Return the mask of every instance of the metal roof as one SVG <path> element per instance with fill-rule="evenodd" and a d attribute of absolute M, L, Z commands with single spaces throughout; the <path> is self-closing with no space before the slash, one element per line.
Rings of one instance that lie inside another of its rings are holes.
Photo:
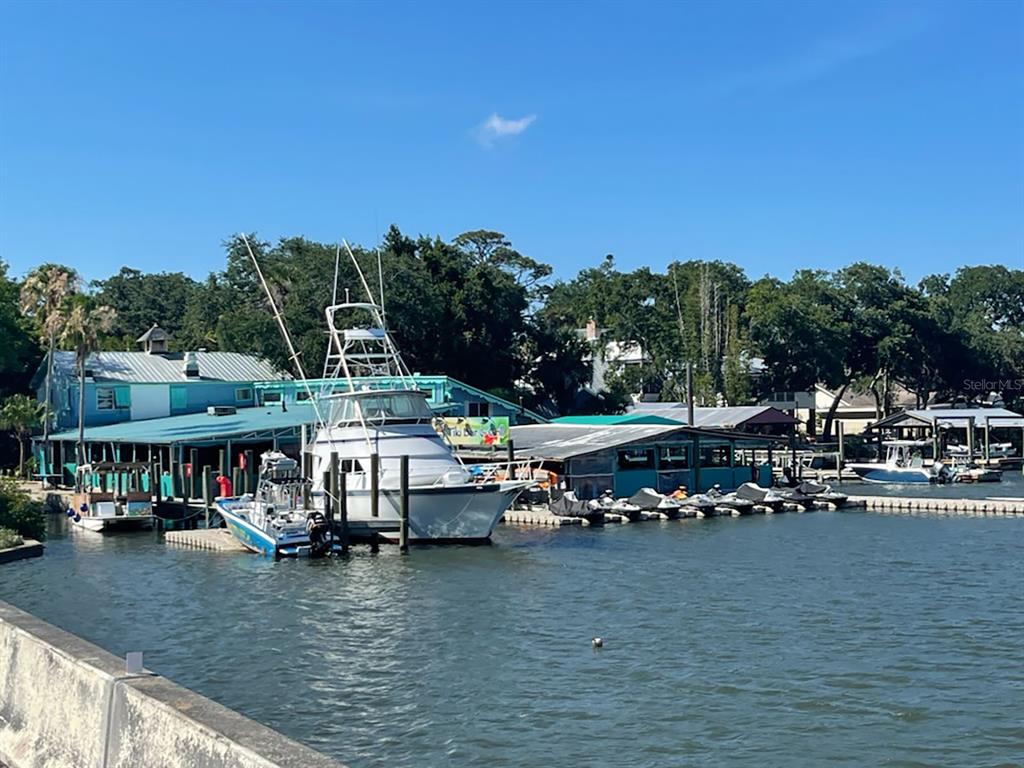
<path fill-rule="evenodd" d="M 184 371 L 184 353 L 151 354 L 139 351 L 128 352 L 102 351 L 90 354 L 86 361 L 86 369 L 92 372 L 93 380 L 99 382 L 150 383 L 180 383 L 190 381 L 217 381 L 250 382 L 282 378 L 283 374 L 267 361 L 252 355 L 234 352 L 195 352 L 199 373 L 199 377 L 186 377 Z M 67 376 L 75 376 L 75 352 L 57 351 L 54 355 L 54 371 Z"/>
<path fill-rule="evenodd" d="M 551 421 L 556 424 L 610 425 L 635 425 L 650 424 L 673 425 L 683 425 L 683 423 L 665 416 L 642 413 L 627 413 L 623 414 L 601 415 L 580 415 L 559 417 Z"/>
<path fill-rule="evenodd" d="M 798 421 L 788 414 L 774 407 L 757 405 L 753 406 L 694 407 L 694 427 L 734 429 L 742 425 L 787 424 L 794 424 Z M 684 424 L 688 424 L 688 409 L 686 403 L 672 402 L 640 402 L 631 409 L 630 413 L 650 413 L 669 418 Z"/>
<path fill-rule="evenodd" d="M 684 436 L 698 434 L 704 439 L 717 442 L 733 439 L 750 442 L 778 442 L 774 437 L 690 428 L 679 424 L 620 424 L 604 425 L 551 423 L 544 424 L 512 426 L 509 430 L 517 455 L 561 461 L 566 459 L 636 442 L 658 440 L 674 435 Z"/>
<path fill-rule="evenodd" d="M 937 408 L 933 409 L 908 410 L 888 416 L 870 425 L 865 429 L 872 430 L 887 428 L 914 426 L 931 426 L 934 419 L 943 427 L 966 428 L 969 419 L 973 417 L 977 427 L 983 427 L 988 420 L 992 428 L 1015 427 L 1024 428 L 1024 416 L 1004 408 Z"/>
<path fill-rule="evenodd" d="M 285 412 L 278 405 L 237 409 L 234 414 L 215 416 L 202 413 L 126 422 L 85 428 L 85 441 L 101 443 L 131 443 L 165 445 L 176 443 L 193 444 L 230 438 L 241 439 L 274 433 L 314 424 L 317 419 L 311 403 L 289 404 Z M 77 430 L 69 430 L 50 436 L 55 441 L 77 441 Z"/>

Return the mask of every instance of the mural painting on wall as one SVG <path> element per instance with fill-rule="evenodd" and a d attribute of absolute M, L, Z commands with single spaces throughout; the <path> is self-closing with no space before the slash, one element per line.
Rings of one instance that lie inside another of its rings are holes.
<path fill-rule="evenodd" d="M 433 421 L 433 425 L 436 431 L 451 445 L 463 447 L 477 446 L 494 447 L 507 445 L 509 434 L 509 417 L 436 417 Z"/>

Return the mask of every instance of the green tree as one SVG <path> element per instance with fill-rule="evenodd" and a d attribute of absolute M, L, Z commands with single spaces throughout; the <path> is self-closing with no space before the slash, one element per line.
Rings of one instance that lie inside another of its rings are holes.
<path fill-rule="evenodd" d="M 37 366 L 40 357 L 39 346 L 33 338 L 31 323 L 18 312 L 20 287 L 17 281 L 9 278 L 7 265 L 0 259 L 0 337 L 3 341 L 0 345 L 0 396 L 19 391 L 26 387 L 30 376 Z"/>
<path fill-rule="evenodd" d="M 67 306 L 62 322 L 60 340 L 73 347 L 75 354 L 75 362 L 78 374 L 78 437 L 76 451 L 77 465 L 86 463 L 84 444 L 85 392 L 86 378 L 86 363 L 88 356 L 98 348 L 102 335 L 112 328 L 116 319 L 116 313 L 110 307 L 103 305 L 98 306 L 87 297 L 79 295 L 73 298 Z"/>
<path fill-rule="evenodd" d="M 19 488 L 17 482 L 12 478 L 0 478 L 0 529 L 6 529 L 15 531 L 21 536 L 41 540 L 45 539 L 46 523 L 42 504 L 34 501 L 23 491 Z"/>
<path fill-rule="evenodd" d="M 51 384 L 53 377 L 54 352 L 56 342 L 63 332 L 66 317 L 65 306 L 70 297 L 78 293 L 81 281 L 75 271 L 62 265 L 48 263 L 34 269 L 26 278 L 20 289 L 20 310 L 32 323 L 46 350 L 47 370 L 44 387 L 43 446 L 48 450 L 49 432 L 51 424 Z"/>
<path fill-rule="evenodd" d="M 762 278 L 751 287 L 747 303 L 750 337 L 756 352 L 764 359 L 765 371 L 762 380 L 763 391 L 810 391 L 819 383 L 838 390 L 825 419 L 824 434 L 829 437 L 838 404 L 850 381 L 850 371 L 846 362 L 850 356 L 851 340 L 848 311 L 845 300 L 826 272 L 804 270 L 796 273 L 789 283 L 773 278 Z"/>
<path fill-rule="evenodd" d="M 93 283 L 98 290 L 95 297 L 97 301 L 114 309 L 117 318 L 110 332 L 115 335 L 123 348 L 133 349 L 136 339 L 156 322 L 171 335 L 171 344 L 179 349 L 182 345 L 179 336 L 185 323 L 185 315 L 190 302 L 200 284 L 182 273 L 146 273 L 127 267 L 123 267 L 115 276 Z"/>
<path fill-rule="evenodd" d="M 0 402 L 0 429 L 10 431 L 15 435 L 19 448 L 18 475 L 25 479 L 25 443 L 32 430 L 40 424 L 43 409 L 43 405 L 37 402 L 34 398 L 19 394 L 12 395 Z"/>

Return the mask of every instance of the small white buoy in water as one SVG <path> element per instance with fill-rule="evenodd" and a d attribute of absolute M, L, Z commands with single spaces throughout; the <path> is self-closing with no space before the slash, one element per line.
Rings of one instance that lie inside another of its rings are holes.
<path fill-rule="evenodd" d="M 603 639 L 600 637 L 596 637 L 592 639 L 592 648 L 603 648 Z"/>

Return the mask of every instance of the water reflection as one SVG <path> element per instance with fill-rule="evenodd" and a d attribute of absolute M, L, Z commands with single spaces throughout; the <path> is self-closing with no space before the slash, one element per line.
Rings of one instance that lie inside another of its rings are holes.
<path fill-rule="evenodd" d="M 1024 705 L 1022 558 L 1024 520 L 817 513 L 563 530 L 501 530 L 493 547 L 415 549 L 410 557 L 359 550 L 349 561 L 275 561 L 164 546 L 155 534 L 105 536 L 57 528 L 44 558 L 0 568 L 0 596 L 117 652 L 143 649 L 149 667 L 355 766 L 434 765 L 820 765 L 841 760 L 853 763 L 1008 764 L 1019 758 L 1024 732 L 1017 714 Z M 606 638 L 600 652 L 589 646 L 594 635 Z"/>

